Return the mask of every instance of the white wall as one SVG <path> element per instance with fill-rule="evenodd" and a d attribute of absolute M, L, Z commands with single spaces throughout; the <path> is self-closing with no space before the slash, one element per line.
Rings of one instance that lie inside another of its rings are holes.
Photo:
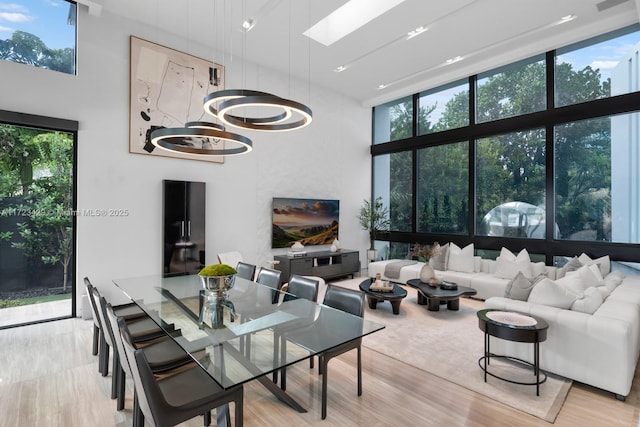
<path fill-rule="evenodd" d="M 207 263 L 214 263 L 218 252 L 239 250 L 245 259 L 262 266 L 275 255 L 285 250 L 271 250 L 271 199 L 275 196 L 331 198 L 340 200 L 340 240 L 343 247 L 359 250 L 362 263 L 366 265 L 367 233 L 360 229 L 356 216 L 362 202 L 370 193 L 370 158 L 371 124 L 370 109 L 329 90 L 309 86 L 307 82 L 296 82 L 261 67 L 246 65 L 244 81 L 249 89 L 265 90 L 305 103 L 313 109 L 314 122 L 303 130 L 280 133 L 265 133 L 242 131 L 254 141 L 254 150 L 247 155 L 227 158 L 224 164 L 137 155 L 128 153 L 129 111 L 129 36 L 132 35 L 204 58 L 211 57 L 211 47 L 190 43 L 161 31 L 103 13 L 100 17 L 91 16 L 81 7 L 78 26 L 78 76 L 71 76 L 0 60 L 0 109 L 79 121 L 78 152 L 78 209 L 129 209 L 128 217 L 78 217 L 77 265 L 78 297 L 84 293 L 82 278 L 88 275 L 106 294 L 112 294 L 111 279 L 120 277 L 159 274 L 162 268 L 161 181 L 167 179 L 202 181 L 207 183 Z M 233 82 L 234 69 L 227 65 L 228 82 Z M 233 67 L 239 66 L 240 61 L 234 58 Z"/>

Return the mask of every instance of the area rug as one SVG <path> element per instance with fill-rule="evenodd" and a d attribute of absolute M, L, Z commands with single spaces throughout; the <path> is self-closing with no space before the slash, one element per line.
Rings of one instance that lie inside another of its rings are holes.
<path fill-rule="evenodd" d="M 391 305 L 387 302 L 378 303 L 377 309 L 373 310 L 366 306 L 365 318 L 385 325 L 386 328 L 363 339 L 363 346 L 440 377 L 519 410 L 530 414 L 548 422 L 554 422 L 564 402 L 572 383 L 570 380 L 550 374 L 546 382 L 540 385 L 540 396 L 536 396 L 536 387 L 512 384 L 489 376 L 486 383 L 478 362 L 484 351 L 483 333 L 478 326 L 477 311 L 484 308 L 484 301 L 461 298 L 459 311 L 448 311 L 444 305 L 439 311 L 428 311 L 426 306 L 417 304 L 416 290 L 408 286 L 403 286 L 409 294 L 401 303 L 399 315 L 393 315 Z M 500 374 L 512 378 L 521 369 L 505 363 L 499 366 L 497 358 L 491 361 L 492 367 L 510 371 Z M 333 283 L 340 286 L 357 289 L 362 277 Z M 542 352 L 545 344 L 541 343 Z"/>

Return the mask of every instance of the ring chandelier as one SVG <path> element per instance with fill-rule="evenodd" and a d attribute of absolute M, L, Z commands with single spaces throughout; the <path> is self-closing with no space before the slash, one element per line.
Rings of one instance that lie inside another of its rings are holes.
<path fill-rule="evenodd" d="M 205 96 L 203 106 L 205 111 L 227 125 L 245 129 L 265 131 L 284 131 L 300 129 L 312 123 L 312 112 L 310 108 L 293 100 L 286 99 L 264 92 L 252 90 L 238 89 L 230 89 L 213 92 Z M 272 116 L 262 117 L 251 117 L 234 114 L 236 110 L 246 107 L 262 107 L 280 109 L 280 113 Z M 294 121 L 289 120 L 295 116 Z"/>
<path fill-rule="evenodd" d="M 151 141 L 154 146 L 169 151 L 197 155 L 228 156 L 238 155 L 247 153 L 252 150 L 252 141 L 248 138 L 244 136 L 226 131 L 223 126 L 215 123 L 205 122 L 187 122 L 184 128 L 161 128 L 154 130 L 151 134 Z M 220 141 L 233 143 L 238 146 L 231 148 L 214 148 Z M 201 148 L 194 146 L 192 140 L 195 139 L 203 139 Z"/>

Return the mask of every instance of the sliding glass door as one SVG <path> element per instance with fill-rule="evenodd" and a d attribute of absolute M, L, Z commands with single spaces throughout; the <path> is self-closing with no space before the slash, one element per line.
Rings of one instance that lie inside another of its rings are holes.
<path fill-rule="evenodd" d="M 74 269 L 75 249 L 75 207 L 74 174 L 75 132 L 41 128 L 0 122 L 0 328 L 8 327 L 66 317 L 75 315 Z"/>

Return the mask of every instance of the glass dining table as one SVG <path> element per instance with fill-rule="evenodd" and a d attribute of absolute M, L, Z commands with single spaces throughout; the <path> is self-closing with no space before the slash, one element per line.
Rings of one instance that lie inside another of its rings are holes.
<path fill-rule="evenodd" d="M 304 408 L 273 382 L 268 374 L 285 366 L 293 364 L 332 348 L 383 329 L 384 325 L 308 300 L 295 298 L 285 301 L 277 294 L 282 292 L 246 279 L 235 277 L 234 284 L 226 293 L 222 322 L 212 327 L 212 323 L 202 322 L 201 311 L 208 303 L 199 276 L 191 275 L 165 278 L 160 275 L 114 279 L 115 285 L 120 289 L 161 327 L 223 388 L 227 389 L 256 379 L 280 400 L 300 412 L 307 412 Z M 299 336 L 313 333 L 313 339 L 293 341 L 281 347 L 276 337 L 292 334 Z M 287 354 L 279 354 L 283 347 Z"/>

